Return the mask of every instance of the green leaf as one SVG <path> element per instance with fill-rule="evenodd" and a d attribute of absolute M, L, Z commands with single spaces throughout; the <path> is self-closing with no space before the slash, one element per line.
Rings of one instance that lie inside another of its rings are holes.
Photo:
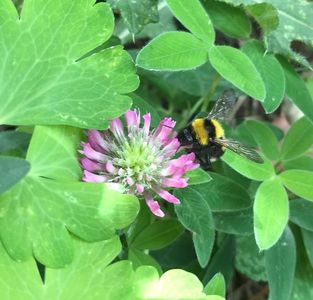
<path fill-rule="evenodd" d="M 163 270 L 168 270 L 174 268 L 179 268 L 183 269 L 187 271 L 193 271 L 196 269 L 200 269 L 197 259 L 192 239 L 190 232 L 185 231 L 180 237 L 171 244 L 164 248 L 156 251 L 152 251 L 148 252 L 158 261 L 158 263 L 162 266 Z"/>
<path fill-rule="evenodd" d="M 15 125 L 54 124 L 63 124 L 86 128 L 106 128 L 107 120 L 118 116 L 129 108 L 131 104 L 131 99 L 123 94 L 133 91 L 139 84 L 131 58 L 120 46 L 108 48 L 86 58 L 78 60 L 85 54 L 109 39 L 112 33 L 114 24 L 113 15 L 108 5 L 104 3 L 95 4 L 91 1 L 83 1 L 59 0 L 51 1 L 33 0 L 25 1 L 19 18 L 11 0 L 1 1 L 0 8 L 1 12 L 6 11 L 0 20 L 0 33 L 3 42 L 0 48 L 0 55 L 3 59 L 0 62 L 1 78 L 0 87 L 0 97 L 2 101 L 0 109 L 0 123 Z"/>
<path fill-rule="evenodd" d="M 35 129 L 27 157 L 33 167 L 27 176 L 10 190 L 2 195 L 0 199 L 0 208 L 1 212 L 0 221 L 0 237 L 6 249 L 15 260 L 27 260 L 33 255 L 43 264 L 53 267 L 63 267 L 71 262 L 73 258 L 73 242 L 69 232 L 80 238 L 91 242 L 111 238 L 115 233 L 115 229 L 120 229 L 130 224 L 138 213 L 138 202 L 135 196 L 123 195 L 110 189 L 110 185 L 79 182 L 81 173 L 77 156 L 77 151 L 80 138 L 80 131 L 69 127 L 39 127 Z"/>
<path fill-rule="evenodd" d="M 157 36 L 162 33 L 169 31 L 174 31 L 177 29 L 174 18 L 170 10 L 164 1 L 159 1 L 158 6 L 158 13 L 159 15 L 158 22 L 154 23 L 150 23 L 144 26 L 143 30 L 136 34 L 136 39 L 151 39 Z M 118 19 L 116 23 L 114 32 L 116 36 L 118 36 L 124 46 L 125 45 L 133 42 L 133 38 L 134 38 L 127 28 L 127 27 L 123 19 Z"/>
<path fill-rule="evenodd" d="M 249 57 L 256 67 L 260 74 L 265 86 L 266 92 L 266 96 L 262 104 L 266 112 L 270 113 L 276 110 L 282 101 L 285 93 L 285 77 L 284 72 L 280 64 L 273 54 L 266 54 L 265 50 L 260 42 L 254 40 L 250 40 L 241 47 L 241 50 Z"/>
<path fill-rule="evenodd" d="M 23 159 L 15 157 L 4 156 L 0 156 L 0 194 L 3 193 L 8 190 L 24 177 L 29 171 L 31 166 L 30 166 L 29 162 L 28 162 Z"/>
<path fill-rule="evenodd" d="M 281 156 L 283 160 L 292 159 L 298 157 L 304 153 L 312 146 L 313 142 L 313 124 L 307 117 L 303 117 L 297 121 L 289 130 L 286 135 L 282 147 Z"/>
<path fill-rule="evenodd" d="M 121 250 L 121 244 L 117 236 L 109 240 L 90 244 L 74 239 L 75 255 L 73 262 L 67 268 L 59 269 L 45 268 L 45 280 L 43 284 L 34 260 L 22 263 L 18 263 L 10 259 L 0 244 L 0 272 L 5 275 L 0 283 L 2 299 L 27 300 L 37 299 L 42 300 L 64 300 L 68 299 L 87 300 L 104 300 L 121 299 L 125 300 L 142 299 L 158 299 L 162 300 L 171 299 L 223 300 L 224 298 L 217 296 L 206 296 L 203 292 L 203 285 L 195 275 L 182 270 L 171 270 L 159 277 L 157 270 L 150 266 L 141 266 L 134 271 L 130 261 L 122 261 L 111 263 Z"/>
<path fill-rule="evenodd" d="M 279 175 L 281 180 L 286 187 L 292 192 L 297 195 L 305 199 L 313 201 L 313 184 L 312 186 L 313 178 L 313 172 L 302 170 L 287 170 Z"/>
<path fill-rule="evenodd" d="M 307 255 L 310 262 L 312 269 L 313 267 L 313 231 L 307 230 L 303 228 L 301 228 L 302 235 L 305 248 L 306 252 Z"/>
<path fill-rule="evenodd" d="M 256 193 L 254 205 L 254 229 L 256 241 L 259 248 L 261 250 L 267 249 L 273 246 L 281 236 L 287 224 L 289 216 L 289 206 L 287 193 L 278 178 L 266 181 L 265 181 L 260 185 Z"/>
<path fill-rule="evenodd" d="M 218 273 L 214 275 L 214 276 L 207 284 L 204 289 L 204 291 L 207 295 L 208 294 L 218 295 L 222 297 L 225 297 L 226 291 L 225 281 L 224 276 L 220 273 Z"/>
<path fill-rule="evenodd" d="M 250 132 L 266 157 L 271 160 L 278 160 L 279 156 L 278 141 L 272 130 L 262 122 L 252 120 L 248 120 L 247 122 L 246 120 L 246 126 L 247 128 Z"/>
<path fill-rule="evenodd" d="M 220 75 L 230 82 L 238 88 L 250 96 L 261 101 L 265 100 L 266 94 L 265 86 L 260 74 L 250 59 L 242 52 L 238 49 L 228 46 L 214 46 L 209 51 L 209 59 L 212 65 Z"/>
<path fill-rule="evenodd" d="M 185 177 L 189 178 L 188 183 L 189 187 L 191 185 L 195 185 L 207 183 L 212 180 L 212 178 L 209 174 L 209 173 L 200 168 L 197 168 L 197 169 L 190 171 L 185 174 Z"/>
<path fill-rule="evenodd" d="M 251 236 L 236 236 L 236 259 L 235 263 L 236 265 L 236 269 L 241 273 L 255 281 L 267 281 L 267 274 L 265 269 L 265 265 L 264 252 L 260 252 L 256 244 L 254 236 L 250 235 Z"/>
<path fill-rule="evenodd" d="M 313 211 L 313 203 L 302 199 L 295 199 L 290 202 L 290 221 L 305 229 L 313 231 L 313 217 L 312 219 Z"/>
<path fill-rule="evenodd" d="M 295 40 L 301 41 L 311 46 L 313 45 L 312 39 L 313 33 L 313 4 L 307 1 L 298 1 L 288 0 L 284 1 L 280 0 L 275 0 L 273 1 L 267 1 L 277 8 L 279 19 L 279 24 L 276 30 L 269 33 L 267 37 L 268 50 L 275 53 L 279 53 L 296 60 L 305 66 L 310 67 L 309 62 L 303 57 L 291 49 L 291 42 Z"/>
<path fill-rule="evenodd" d="M 223 156 L 222 160 L 239 173 L 249 178 L 254 180 L 261 181 L 266 180 L 271 178 L 275 175 L 275 171 L 270 161 L 263 157 L 265 163 L 261 164 L 257 163 L 240 156 L 229 150 L 227 150 Z"/>
<path fill-rule="evenodd" d="M 127 236 L 128 244 L 130 244 L 133 242 L 134 238 L 138 236 L 142 231 L 152 223 L 152 219 L 153 219 L 151 212 L 144 201 L 140 201 L 140 210 L 135 220 L 130 226 L 127 231 Z"/>
<path fill-rule="evenodd" d="M 313 122 L 313 100 L 309 92 L 307 87 L 304 82 L 287 60 L 281 57 L 278 57 L 279 61 L 281 64 L 284 70 L 286 82 L 286 93 L 289 99 Z"/>
<path fill-rule="evenodd" d="M 249 19 L 245 13 L 243 9 L 212 0 L 206 0 L 204 3 L 206 9 L 212 21 L 215 28 L 232 38 L 248 38 L 251 33 L 251 23 Z"/>
<path fill-rule="evenodd" d="M 295 271 L 296 261 L 296 246 L 294 238 L 291 230 L 287 227 L 283 234 L 277 243 L 270 249 L 265 252 L 265 261 L 269 285 L 270 294 L 269 299 L 285 300 L 292 299 L 291 296 Z"/>
<path fill-rule="evenodd" d="M 291 160 L 285 161 L 283 163 L 285 171 L 286 170 L 293 169 L 297 169 L 311 171 L 313 172 L 313 158 L 306 156 L 301 156 L 299 157 Z"/>
<path fill-rule="evenodd" d="M 312 46 L 313 23 L 313 9 L 312 11 L 313 4 L 308 1 L 298 1 L 288 0 L 284 1 L 280 0 L 265 0 L 268 4 L 272 5 L 276 10 L 278 15 L 279 20 L 278 22 L 275 14 L 275 10 L 267 5 L 260 8 L 264 20 L 269 21 L 268 25 L 270 30 L 275 29 L 274 31 L 266 32 L 265 40 L 267 45 L 268 51 L 276 53 L 279 53 L 296 60 L 310 69 L 310 63 L 302 56 L 292 50 L 291 45 L 292 41 L 296 40 L 304 42 L 309 46 Z M 241 4 L 246 5 L 259 4 L 260 1 L 254 0 L 225 0 L 223 1 L 235 5 L 239 5 Z M 257 22 L 261 17 L 256 17 Z M 277 28 L 274 27 L 278 24 Z"/>
<path fill-rule="evenodd" d="M 139 299 L 158 299 L 162 300 L 173 299 L 188 299 L 211 300 L 223 300 L 224 298 L 216 295 L 206 296 L 203 292 L 203 285 L 195 275 L 182 270 L 176 269 L 178 270 L 170 270 L 163 274 L 159 281 L 155 280 L 151 280 L 144 286 L 140 289 L 144 296 L 140 294 Z M 146 272 L 140 272 L 142 267 L 136 272 L 138 272 L 139 278 L 147 278 Z M 148 267 L 146 267 L 146 271 L 148 271 Z"/>
<path fill-rule="evenodd" d="M 174 71 L 192 69 L 201 65 L 207 61 L 208 59 L 207 45 L 203 42 L 199 40 L 191 34 L 186 32 L 168 32 L 158 36 L 145 46 L 141 50 L 138 54 L 136 61 L 137 65 L 145 69 L 153 70 Z"/>
<path fill-rule="evenodd" d="M 140 233 L 136 236 L 132 244 L 132 247 L 140 249 L 145 249 L 154 250 L 162 248 L 170 244 L 178 238 L 182 233 L 184 229 L 179 222 L 173 219 L 174 220 L 160 220 L 153 223 L 147 227 Z"/>
<path fill-rule="evenodd" d="M 172 85 L 177 88 L 190 95 L 197 96 L 203 96 L 207 94 L 211 84 L 212 80 L 218 75 L 208 61 L 206 63 L 195 69 L 186 71 L 170 72 L 164 72 L 164 78 L 168 84 Z"/>
<path fill-rule="evenodd" d="M 213 179 L 209 182 L 201 185 L 197 185 L 195 188 L 202 196 L 207 202 L 212 210 L 213 211 L 229 211 L 240 210 L 247 207 L 251 206 L 251 200 L 249 195 L 242 186 L 230 179 L 217 173 L 209 172 L 209 173 L 212 178 Z"/>
<path fill-rule="evenodd" d="M 293 282 L 293 289 L 291 297 L 292 300 L 312 299 L 313 295 L 312 283 L 313 281 L 313 269 L 308 259 L 303 245 L 301 241 L 297 240 L 297 260 L 295 276 Z M 294 236 L 297 237 L 297 235 Z"/>
<path fill-rule="evenodd" d="M 258 4 L 250 5 L 245 7 L 247 12 L 252 15 L 261 27 L 263 31 L 264 34 L 267 34 L 277 28 L 279 23 L 278 13 L 276 9 L 272 4 L 268 3 L 256 3 Z"/>
<path fill-rule="evenodd" d="M 201 267 L 205 267 L 207 265 L 210 258 L 214 242 L 214 234 L 212 214 L 209 206 L 201 194 L 195 189 L 190 187 L 189 187 L 182 190 L 178 190 L 174 193 L 181 201 L 180 205 L 175 206 L 175 209 L 178 219 L 184 226 L 186 228 L 192 232 L 194 245 L 198 260 Z"/>
<path fill-rule="evenodd" d="M 112 7 L 112 8 L 120 10 L 121 15 L 129 30 L 132 34 L 136 34 L 140 32 L 144 27 L 146 25 L 150 23 L 156 23 L 158 20 L 158 15 L 157 0 L 143 0 L 139 1 L 123 0 L 108 0 L 108 2 Z"/>
<path fill-rule="evenodd" d="M 252 208 L 247 208 L 249 209 L 244 209 L 239 211 L 229 212 L 214 212 L 213 215 L 214 225 L 216 230 L 222 232 L 230 234 L 245 235 L 249 235 L 253 234 L 253 212 Z"/>
<path fill-rule="evenodd" d="M 4 131 L 0 132 L 0 153 L 5 154 L 9 153 L 14 150 L 19 150 L 23 152 L 23 155 L 26 151 L 30 141 L 31 135 L 31 134 L 24 132 L 15 131 L 11 130 L 6 130 L 8 131 Z"/>
<path fill-rule="evenodd" d="M 141 266 L 151 266 L 157 269 L 158 270 L 158 274 L 161 275 L 163 273 L 161 268 L 157 261 L 150 255 L 145 253 L 144 251 L 136 249 L 137 248 L 130 248 L 129 251 L 128 255 L 128 259 L 132 262 L 134 269 L 136 269 Z"/>
<path fill-rule="evenodd" d="M 211 261 L 209 265 L 206 269 L 206 271 L 203 277 L 202 282 L 206 285 L 214 275 L 219 272 L 223 274 L 226 282 L 226 287 L 230 281 L 232 274 L 234 270 L 234 262 L 236 250 L 234 236 L 228 235 L 220 244 Z"/>
<path fill-rule="evenodd" d="M 207 44 L 207 48 L 213 45 L 215 37 L 215 32 L 212 25 L 211 21 L 209 17 L 206 13 L 199 0 L 190 0 L 186 1 L 174 0 L 166 0 L 169 7 L 174 15 L 191 33 L 201 40 Z"/>

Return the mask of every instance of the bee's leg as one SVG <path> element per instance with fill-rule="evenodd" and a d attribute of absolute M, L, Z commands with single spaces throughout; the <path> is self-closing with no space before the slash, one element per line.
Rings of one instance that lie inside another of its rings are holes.
<path fill-rule="evenodd" d="M 200 151 L 202 152 L 195 153 L 200 163 L 201 168 L 207 171 L 212 170 L 212 166 L 209 155 L 207 151 Z"/>

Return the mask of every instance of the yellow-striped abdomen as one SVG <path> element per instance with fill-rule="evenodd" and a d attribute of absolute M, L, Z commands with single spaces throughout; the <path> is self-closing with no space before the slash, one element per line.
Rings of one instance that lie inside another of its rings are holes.
<path fill-rule="evenodd" d="M 196 136 L 197 141 L 202 145 L 207 145 L 209 141 L 209 138 L 208 133 L 204 125 L 205 125 L 205 119 L 201 118 L 202 119 L 195 119 L 192 123 L 192 127 Z"/>
<path fill-rule="evenodd" d="M 218 121 L 215 119 L 211 119 L 211 121 L 212 123 L 215 128 L 215 137 L 218 138 L 223 138 L 224 136 L 224 130 L 219 122 L 220 121 Z"/>

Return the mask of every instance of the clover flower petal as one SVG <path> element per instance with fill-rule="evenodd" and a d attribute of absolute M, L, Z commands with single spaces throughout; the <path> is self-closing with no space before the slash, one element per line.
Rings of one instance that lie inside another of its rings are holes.
<path fill-rule="evenodd" d="M 89 130 L 87 133 L 87 142 L 81 142 L 82 148 L 80 152 L 83 156 L 80 160 L 82 168 L 84 169 L 83 181 L 90 182 L 104 182 L 121 185 L 124 191 L 144 198 L 147 205 L 153 214 L 162 218 L 165 214 L 161 209 L 158 201 L 154 199 L 153 195 L 157 195 L 166 201 L 176 205 L 181 202 L 167 190 L 173 188 L 185 188 L 188 184 L 188 178 L 181 177 L 188 171 L 199 167 L 199 164 L 195 163 L 195 155 L 192 153 L 182 155 L 177 158 L 173 158 L 176 154 L 180 147 L 180 143 L 176 137 L 177 133 L 173 130 L 175 123 L 171 118 L 164 118 L 154 130 L 150 130 L 151 122 L 151 117 L 150 113 L 143 115 L 143 125 L 140 127 L 140 112 L 135 110 L 130 110 L 125 113 L 125 117 L 127 128 L 124 128 L 122 120 L 118 118 L 111 121 L 109 128 L 103 132 L 95 130 Z"/>

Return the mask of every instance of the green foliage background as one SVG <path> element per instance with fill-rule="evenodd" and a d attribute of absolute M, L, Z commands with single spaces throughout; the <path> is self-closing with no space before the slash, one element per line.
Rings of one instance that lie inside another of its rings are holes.
<path fill-rule="evenodd" d="M 4 124 L 0 136 L 0 299 L 144 299 L 246 299 L 243 293 L 236 292 L 242 282 L 247 282 L 272 300 L 309 299 L 313 298 L 313 151 L 313 77 L 312 72 L 313 4 L 308 1 L 173 0 L 111 1 L 82 0 L 0 0 L 0 123 Z M 206 172 L 200 169 L 190 172 L 189 187 L 174 191 L 182 205 L 164 207 L 166 218 L 158 219 L 152 216 L 141 199 L 112 190 L 108 184 L 83 183 L 77 153 L 80 141 L 84 139 L 83 128 L 105 129 L 111 119 L 121 115 L 131 107 L 151 113 L 153 127 L 165 116 L 172 116 L 177 122 L 177 129 L 183 128 L 198 112 L 206 113 L 220 93 L 232 87 L 238 96 L 245 95 L 258 109 L 259 117 L 243 121 L 232 119 L 232 127 L 225 125 L 226 135 L 258 148 L 265 162 L 257 164 L 228 151 L 214 165 L 214 172 Z M 298 108 L 303 114 L 285 133 L 266 120 L 281 114 L 281 110 L 288 101 Z M 301 43 L 301 54 L 292 44 Z"/>

